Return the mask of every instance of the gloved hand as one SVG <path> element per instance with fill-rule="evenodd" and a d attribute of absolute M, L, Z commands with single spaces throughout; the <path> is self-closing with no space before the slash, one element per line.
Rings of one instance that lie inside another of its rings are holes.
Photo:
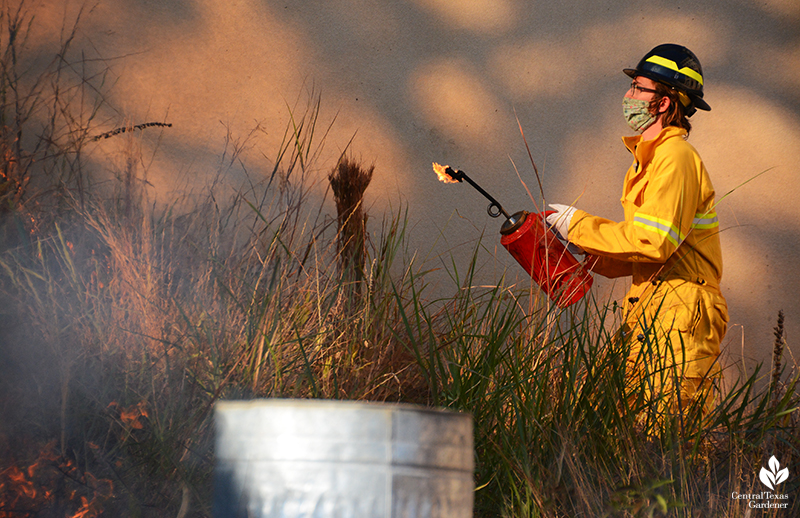
<path fill-rule="evenodd" d="M 548 205 L 557 212 L 547 216 L 546 219 L 547 223 L 557 232 L 564 241 L 568 241 L 568 231 L 572 217 L 577 209 L 575 207 L 558 204 L 552 204 Z"/>

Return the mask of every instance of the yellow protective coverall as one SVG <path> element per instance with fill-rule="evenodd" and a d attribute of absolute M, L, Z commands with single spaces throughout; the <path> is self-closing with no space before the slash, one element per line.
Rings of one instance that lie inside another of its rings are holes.
<path fill-rule="evenodd" d="M 671 390 L 673 373 L 679 378 L 680 401 L 667 397 L 671 409 L 679 402 L 684 407 L 702 395 L 704 412 L 712 408 L 713 400 L 709 395 L 711 380 L 719 375 L 718 355 L 720 343 L 726 331 L 728 319 L 727 306 L 719 288 L 722 271 L 719 225 L 714 206 L 715 193 L 704 165 L 695 149 L 685 139 L 687 131 L 671 126 L 663 129 L 655 139 L 643 141 L 641 136 L 623 137 L 623 141 L 635 160 L 626 174 L 621 201 L 626 219 L 619 223 L 576 210 L 569 227 L 569 240 L 596 258 L 591 270 L 607 277 L 632 276 L 632 285 L 625 299 L 626 321 L 623 331 L 631 341 L 631 351 L 628 363 L 628 378 L 646 383 L 649 393 L 658 390 Z M 643 365 L 642 347 L 655 348 L 659 366 L 653 365 L 653 356 L 647 356 L 649 364 Z"/>

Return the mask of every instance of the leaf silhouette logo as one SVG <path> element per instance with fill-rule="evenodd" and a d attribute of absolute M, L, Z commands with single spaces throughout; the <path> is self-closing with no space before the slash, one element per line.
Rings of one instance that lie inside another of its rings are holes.
<path fill-rule="evenodd" d="M 780 463 L 773 454 L 768 463 L 771 470 L 762 467 L 759 477 L 762 483 L 770 489 L 775 490 L 775 486 L 787 480 L 789 476 L 788 468 L 780 469 Z"/>

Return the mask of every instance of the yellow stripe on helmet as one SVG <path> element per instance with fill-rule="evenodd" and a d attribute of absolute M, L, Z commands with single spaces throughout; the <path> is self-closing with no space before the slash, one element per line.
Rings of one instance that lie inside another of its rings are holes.
<path fill-rule="evenodd" d="M 703 86 L 703 78 L 701 74 L 694 70 L 688 67 L 679 68 L 676 62 L 660 56 L 654 55 L 646 59 L 646 61 L 654 63 L 685 75 L 697 81 Z"/>

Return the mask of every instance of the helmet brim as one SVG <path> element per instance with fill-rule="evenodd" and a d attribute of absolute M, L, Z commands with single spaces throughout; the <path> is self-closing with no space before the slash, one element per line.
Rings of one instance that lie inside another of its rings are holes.
<path fill-rule="evenodd" d="M 640 76 L 646 77 L 654 81 L 662 83 L 674 88 L 675 86 L 659 80 L 659 78 L 652 75 L 646 71 L 642 71 L 635 69 L 627 68 L 622 71 L 630 77 L 633 78 Z M 698 95 L 687 92 L 685 92 L 690 98 L 695 108 L 706 111 L 710 111 L 711 107 Z"/>

